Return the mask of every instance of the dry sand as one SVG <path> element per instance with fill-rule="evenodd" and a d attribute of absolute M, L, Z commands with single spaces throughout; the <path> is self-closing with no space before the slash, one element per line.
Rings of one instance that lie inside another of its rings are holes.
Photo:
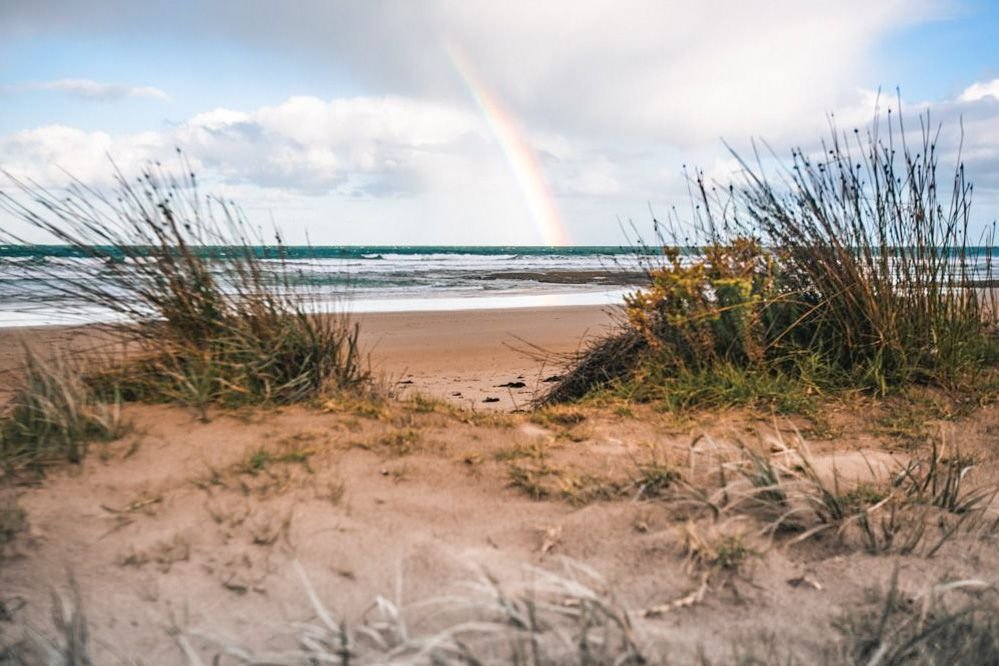
<path fill-rule="evenodd" d="M 536 390 L 544 390 L 544 379 L 557 372 L 530 355 L 539 348 L 556 354 L 574 352 L 583 344 L 586 337 L 604 334 L 614 321 L 613 310 L 590 306 L 427 312 L 374 313 L 356 315 L 362 327 L 362 345 L 369 354 L 376 373 L 382 374 L 402 395 L 419 393 L 444 399 L 454 404 L 476 409 L 507 411 L 527 405 Z M 39 348 L 86 348 L 107 343 L 107 339 L 90 328 L 45 327 L 41 328 L 0 328 L 0 399 L 11 384 L 22 355 L 22 343 L 27 342 Z M 524 387 L 501 386 L 510 383 L 523 383 Z"/>
<path fill-rule="evenodd" d="M 492 408 L 506 411 L 527 405 L 537 390 L 544 390 L 544 380 L 558 371 L 557 367 L 547 366 L 532 356 L 532 346 L 557 354 L 577 351 L 587 337 L 603 335 L 613 324 L 613 318 L 606 309 L 595 307 L 558 307 L 446 312 L 371 314 L 359 316 L 365 341 L 371 351 L 373 364 L 395 378 L 396 385 L 410 393 L 418 392 L 446 399 L 451 402 L 474 409 Z M 523 383 L 522 387 L 503 386 Z M 483 401 L 498 398 L 498 402 Z"/>
<path fill-rule="evenodd" d="M 635 480 L 643 467 L 657 461 L 687 474 L 727 444 L 750 442 L 766 455 L 783 455 L 774 447 L 775 423 L 789 442 L 793 424 L 745 413 L 710 414 L 680 419 L 638 406 L 586 407 L 532 415 L 481 412 L 484 397 L 500 397 L 506 409 L 522 404 L 549 370 L 506 346 L 518 337 L 554 351 L 573 351 L 587 332 L 598 333 L 609 320 L 595 308 L 561 308 L 548 310 L 366 315 L 362 322 L 376 362 L 409 390 L 453 399 L 437 407 L 403 402 L 379 410 L 365 405 L 328 404 L 325 409 L 285 408 L 213 413 L 206 424 L 182 407 L 130 405 L 125 413 L 134 430 L 118 442 L 94 446 L 83 465 L 52 469 L 40 484 L 5 489 L 26 511 L 29 525 L 0 558 L 0 647 L 34 630 L 51 636 L 51 590 L 66 594 L 71 572 L 86 604 L 95 663 L 187 664 L 178 641 L 183 636 L 206 664 L 228 644 L 259 650 L 287 646 L 296 622 L 316 619 L 295 568 L 300 563 L 319 595 L 336 617 L 359 623 L 379 594 L 405 607 L 447 594 L 468 595 L 463 583 L 489 575 L 502 582 L 531 580 L 533 568 L 564 572 L 567 560 L 591 567 L 630 615 L 642 640 L 668 648 L 672 663 L 690 663 L 700 651 L 723 664 L 741 648 L 764 654 L 768 636 L 813 660 L 837 635 L 831 625 L 840 614 L 862 602 L 866 588 L 884 585 L 897 566 L 904 594 L 914 597 L 944 575 L 996 583 L 999 561 L 993 542 L 968 534 L 950 541 L 935 557 L 874 555 L 827 540 L 798 547 L 776 547 L 751 524 L 693 522 L 704 535 L 720 530 L 737 535 L 750 550 L 739 571 L 703 573 L 689 549 L 687 513 L 673 505 L 640 496 Z M 846 484 L 867 478 L 873 469 L 896 468 L 912 453 L 874 431 L 870 405 L 858 404 L 838 415 L 839 437 L 811 444 L 811 451 L 824 471 L 835 467 Z M 956 421 L 933 425 L 979 460 L 969 480 L 995 480 L 998 417 L 991 407 Z M 514 468 L 538 472 L 542 501 L 510 485 Z M 521 376 L 525 393 L 495 388 Z M 67 331 L 32 331 L 33 340 L 67 336 Z M 7 361 L 12 358 L 11 334 L 4 334 L 0 348 Z M 601 487 L 618 488 L 612 499 L 601 499 Z M 670 610 L 644 618 L 641 611 L 664 607 Z M 239 663 L 230 655 L 218 663 Z"/>

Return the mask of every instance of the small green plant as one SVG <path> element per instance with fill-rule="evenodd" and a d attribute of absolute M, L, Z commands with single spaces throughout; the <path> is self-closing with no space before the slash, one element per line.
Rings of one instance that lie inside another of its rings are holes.
<path fill-rule="evenodd" d="M 25 530 L 28 526 L 26 513 L 19 505 L 16 497 L 12 494 L 1 494 L 0 499 L 0 558 L 2 558 L 9 544 L 13 543 L 17 534 Z"/>
<path fill-rule="evenodd" d="M 532 464 L 507 463 L 508 486 L 518 490 L 534 500 L 544 500 L 552 496 L 553 490 L 547 480 L 558 471 L 543 460 Z"/>
<path fill-rule="evenodd" d="M 739 535 L 730 534 L 724 536 L 715 544 L 716 562 L 718 566 L 727 571 L 739 571 L 746 559 L 755 552 L 747 546 L 743 538 Z"/>
<path fill-rule="evenodd" d="M 378 441 L 378 445 L 389 452 L 393 456 L 399 457 L 408 455 L 414 452 L 417 448 L 421 440 L 421 434 L 418 430 L 411 428 L 396 430 L 389 434 L 382 436 Z"/>
<path fill-rule="evenodd" d="M 719 409 L 738 406 L 760 407 L 778 413 L 811 415 L 816 412 L 818 396 L 796 378 L 780 371 L 768 371 L 760 368 L 749 369 L 726 362 L 710 368 L 692 369 L 686 366 L 669 369 L 653 360 L 647 360 L 637 368 L 634 377 L 619 384 L 615 391 L 618 395 L 643 402 L 652 402 L 661 411 L 681 413 L 694 408 L 707 409 Z"/>
<path fill-rule="evenodd" d="M 632 479 L 632 486 L 637 489 L 636 498 L 654 498 L 662 496 L 667 489 L 682 478 L 681 473 L 661 456 L 653 452 L 646 461 L 637 463 L 635 472 Z"/>
<path fill-rule="evenodd" d="M 300 446 L 300 442 L 285 440 L 276 447 L 270 449 L 261 447 L 249 452 L 245 460 L 234 468 L 237 473 L 246 474 L 254 476 L 266 471 L 272 464 L 299 464 L 308 472 L 312 471 L 309 465 L 309 460 L 316 453 L 315 449 L 307 448 Z"/>
<path fill-rule="evenodd" d="M 614 414 L 622 418 L 629 419 L 636 417 L 635 416 L 634 412 L 630 406 L 626 405 L 617 405 L 614 409 Z"/>
<path fill-rule="evenodd" d="M 746 561 L 757 552 L 748 545 L 746 536 L 739 532 L 734 532 L 724 526 L 713 526 L 706 530 L 701 529 L 695 521 L 688 521 L 682 530 L 683 547 L 689 571 L 709 576 L 714 570 L 729 575 L 739 574 Z"/>
<path fill-rule="evenodd" d="M 408 406 L 414 413 L 433 413 L 439 411 L 447 411 L 447 406 L 442 400 L 419 393 L 415 393 L 406 400 Z"/>
<path fill-rule="evenodd" d="M 494 460 L 501 462 L 505 462 L 520 459 L 529 459 L 537 461 L 543 461 L 548 453 L 545 445 L 542 441 L 533 440 L 530 444 L 516 443 L 511 446 L 496 451 L 493 455 Z"/>
<path fill-rule="evenodd" d="M 558 476 L 559 495 L 562 499 L 575 506 L 582 506 L 597 501 L 608 501 L 620 497 L 625 489 L 621 483 L 591 474 L 572 474 L 564 472 Z"/>
<path fill-rule="evenodd" d="M 531 415 L 531 421 L 540 425 L 553 425 L 568 428 L 575 426 L 586 420 L 586 415 L 584 411 L 580 409 L 572 407 L 554 405 L 544 409 L 538 410 Z"/>
<path fill-rule="evenodd" d="M 393 413 L 384 394 L 378 393 L 376 389 L 371 391 L 363 390 L 349 392 L 341 392 L 333 397 L 322 402 L 321 406 L 323 410 L 331 412 L 347 412 L 357 416 L 373 420 L 387 420 Z"/>

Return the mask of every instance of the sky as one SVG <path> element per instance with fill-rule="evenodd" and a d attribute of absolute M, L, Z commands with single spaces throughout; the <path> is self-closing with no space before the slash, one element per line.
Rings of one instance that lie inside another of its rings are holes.
<path fill-rule="evenodd" d="M 179 170 L 176 149 L 181 149 L 206 190 L 237 202 L 255 225 L 278 224 L 288 241 L 336 244 L 620 245 L 629 222 L 649 230 L 652 212 L 687 204 L 688 173 L 696 167 L 721 185 L 739 177 L 726 144 L 745 154 L 754 138 L 765 140 L 780 156 L 823 137 L 833 116 L 838 127 L 862 127 L 872 119 L 879 92 L 882 109 L 900 95 L 907 118 L 929 111 L 933 123 L 943 123 L 943 154 L 955 156 L 963 124 L 963 158 L 975 187 L 975 226 L 985 229 L 999 212 L 999 3 L 983 0 L 756 0 L 544 0 L 220 1 L 2 0 L 0 12 L 0 169 L 55 189 L 74 177 L 101 189 L 112 186 L 111 160 L 130 175 L 156 159 Z M 27 236 L 16 220 L 0 217 L 0 225 Z"/>

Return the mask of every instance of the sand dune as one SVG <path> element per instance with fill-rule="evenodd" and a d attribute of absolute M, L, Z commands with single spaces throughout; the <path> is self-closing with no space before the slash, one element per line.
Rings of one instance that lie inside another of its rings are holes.
<path fill-rule="evenodd" d="M 699 484 L 746 445 L 790 469 L 801 466 L 795 428 L 808 425 L 737 410 L 679 418 L 639 404 L 573 407 L 532 414 L 485 410 L 484 397 L 499 396 L 506 411 L 527 398 L 548 369 L 507 346 L 518 337 L 557 351 L 572 351 L 586 331 L 597 332 L 608 320 L 598 309 L 367 315 L 362 320 L 375 362 L 404 382 L 401 402 L 211 412 L 207 423 L 181 407 L 134 405 L 124 410 L 133 430 L 117 443 L 94 445 L 83 465 L 52 468 L 40 483 L 3 488 L 25 510 L 28 528 L 5 547 L 0 567 L 0 645 L 18 641 L 29 630 L 52 636 L 50 591 L 68 595 L 68 572 L 77 581 L 86 609 L 95 663 L 187 664 L 182 641 L 206 663 L 242 663 L 224 647 L 235 646 L 261 654 L 295 646 L 298 622 L 317 620 L 298 572 L 299 564 L 334 617 L 356 625 L 373 620 L 372 602 L 380 595 L 405 609 L 413 633 L 437 631 L 446 620 L 419 605 L 429 599 L 472 599 L 469 583 L 488 576 L 499 585 L 535 584 L 541 570 L 574 576 L 627 612 L 634 634 L 651 656 L 668 654 L 673 663 L 689 663 L 701 652 L 723 664 L 739 649 L 765 656 L 767 640 L 809 661 L 836 645 L 835 619 L 865 603 L 867 590 L 885 585 L 897 567 L 903 592 L 913 598 L 943 576 L 996 583 L 999 555 L 982 533 L 959 532 L 935 554 L 877 554 L 831 536 L 795 546 L 773 540 L 750 518 L 724 514 L 715 518 L 652 492 L 674 476 Z M 914 455 L 874 428 L 879 408 L 860 403 L 829 415 L 837 437 L 811 441 L 807 450 L 820 474 L 849 490 L 880 482 Z M 999 468 L 992 443 L 999 419 L 994 408 L 934 426 L 979 462 L 967 482 L 994 482 Z M 731 564 L 718 564 L 718 544 L 739 544 Z M 32 331 L 34 340 L 66 340 L 68 331 Z M 504 391 L 496 385 L 523 376 L 526 388 Z M 415 391 L 443 398 L 440 402 L 406 402 Z M 17 352 L 8 331 L 2 349 L 6 362 Z"/>

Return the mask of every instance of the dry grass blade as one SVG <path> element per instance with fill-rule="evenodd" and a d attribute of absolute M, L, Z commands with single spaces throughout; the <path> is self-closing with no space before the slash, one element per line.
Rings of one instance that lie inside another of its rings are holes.
<path fill-rule="evenodd" d="M 841 655 L 843 662 L 868 666 L 894 666 L 904 664 L 953 664 L 958 666 L 996 663 L 999 659 L 999 627 L 996 623 L 999 601 L 993 588 L 978 580 L 954 581 L 937 585 L 921 595 L 909 597 L 902 592 L 896 568 L 886 590 L 870 590 L 865 604 L 844 614 L 835 625 L 842 636 Z M 973 592 L 957 603 L 946 603 L 955 592 Z"/>
<path fill-rule="evenodd" d="M 971 464 L 957 453 L 945 458 L 942 445 L 933 445 L 925 458 L 915 457 L 891 474 L 887 468 L 879 473 L 868 463 L 869 478 L 842 479 L 832 458 L 820 467 L 802 440 L 786 442 L 780 437 L 773 443 L 780 450 L 774 457 L 744 444 L 713 449 L 719 459 L 715 473 L 695 475 L 694 471 L 665 498 L 676 506 L 685 508 L 695 516 L 709 516 L 716 524 L 729 517 L 748 517 L 760 525 L 760 533 L 782 545 L 791 546 L 815 539 L 831 537 L 843 545 L 854 545 L 874 554 L 887 553 L 932 557 L 959 534 L 991 535 L 998 524 L 992 504 L 999 491 L 993 484 L 968 488 L 966 478 Z"/>
<path fill-rule="evenodd" d="M 468 585 L 461 595 L 440 597 L 406 607 L 379 596 L 356 627 L 337 620 L 322 603 L 301 567 L 297 568 L 317 622 L 296 623 L 299 650 L 257 656 L 238 646 L 225 646 L 225 653 L 243 663 L 293 664 L 306 663 L 409 665 L 459 663 L 489 665 L 521 664 L 539 666 L 567 663 L 636 665 L 646 663 L 628 613 L 616 605 L 595 573 L 582 565 L 566 561 L 564 574 L 532 569 L 533 582 L 508 588 L 487 575 Z M 408 616 L 418 612 L 420 623 L 410 628 Z"/>
<path fill-rule="evenodd" d="M 9 663 L 19 665 L 49 664 L 61 666 L 90 666 L 94 663 L 91 658 L 91 642 L 89 625 L 80 590 L 75 578 L 70 574 L 68 578 L 69 591 L 68 596 L 64 596 L 53 590 L 51 600 L 51 618 L 55 634 L 53 638 L 29 626 L 25 638 L 11 645 L 5 645 L 0 641 L 0 663 Z"/>
<path fill-rule="evenodd" d="M 643 337 L 632 330 L 624 329 L 592 342 L 577 354 L 571 355 L 560 364 L 565 368 L 560 377 L 540 398 L 535 401 L 535 406 L 543 406 L 576 400 L 597 389 L 630 376 L 642 351 L 647 346 Z"/>

